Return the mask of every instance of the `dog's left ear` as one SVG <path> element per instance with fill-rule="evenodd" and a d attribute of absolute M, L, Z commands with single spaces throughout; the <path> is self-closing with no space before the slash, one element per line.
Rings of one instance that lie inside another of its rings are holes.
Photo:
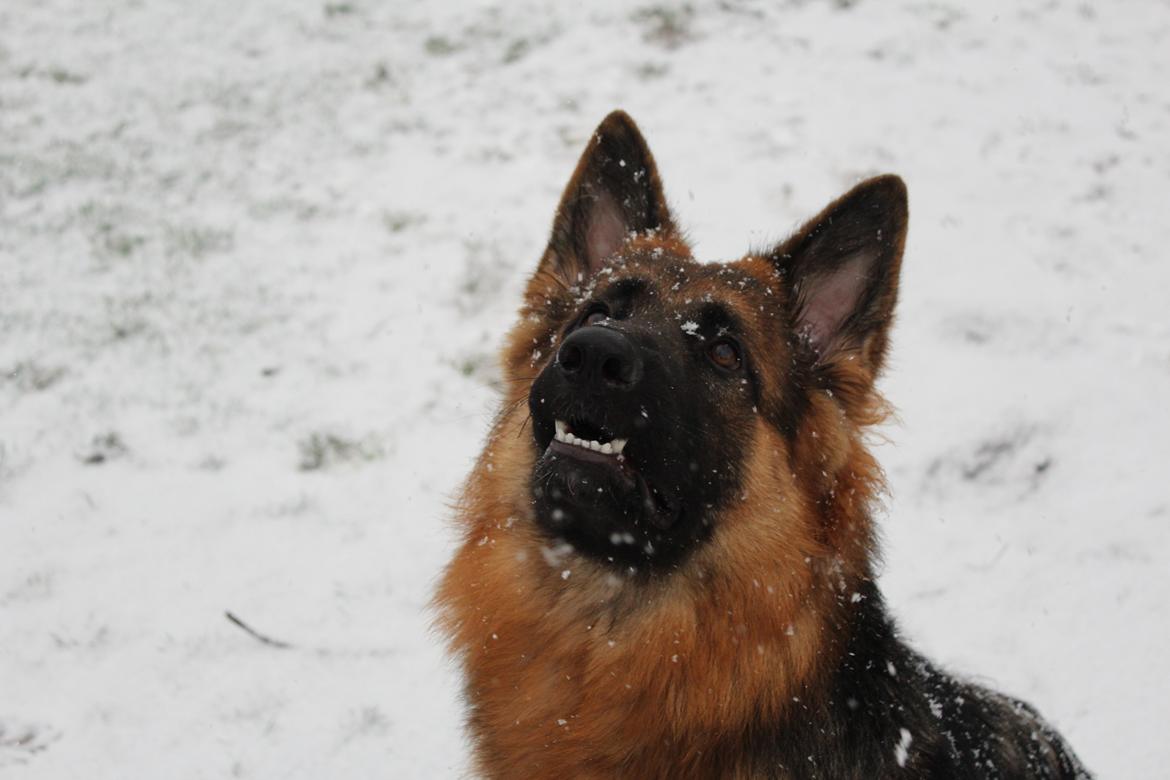
<path fill-rule="evenodd" d="M 556 213 L 550 240 L 536 275 L 555 274 L 563 284 L 571 286 L 584 282 L 600 268 L 605 260 L 620 248 L 630 234 L 653 230 L 672 231 L 673 226 L 655 163 L 646 143 L 634 122 L 625 112 L 618 110 L 608 115 L 595 131 L 566 188 Z"/>
<path fill-rule="evenodd" d="M 790 284 L 789 317 L 797 337 L 808 348 L 807 355 L 818 364 L 830 363 L 847 355 L 860 361 L 871 377 L 876 377 L 885 357 L 898 289 L 899 272 L 907 230 L 908 211 L 906 188 L 899 176 L 885 175 L 862 182 L 827 207 L 772 253 L 772 260 Z"/>

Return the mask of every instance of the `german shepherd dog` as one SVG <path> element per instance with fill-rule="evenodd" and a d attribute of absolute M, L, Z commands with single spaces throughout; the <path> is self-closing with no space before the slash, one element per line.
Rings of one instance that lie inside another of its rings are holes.
<path fill-rule="evenodd" d="M 945 674 L 901 641 L 875 584 L 872 506 L 883 487 L 882 473 L 865 445 L 865 432 L 888 411 L 874 386 L 887 350 L 907 226 L 906 189 L 899 177 L 887 175 L 863 181 L 778 245 L 728 263 L 698 263 L 670 214 L 652 156 L 631 118 L 615 111 L 596 130 L 563 194 L 551 233 L 501 357 L 506 380 L 502 407 L 458 507 L 464 538 L 435 595 L 440 623 L 465 673 L 475 768 L 483 776 L 518 778 L 902 778 L 1084 778 L 1089 776 L 1060 736 L 1029 705 Z"/>

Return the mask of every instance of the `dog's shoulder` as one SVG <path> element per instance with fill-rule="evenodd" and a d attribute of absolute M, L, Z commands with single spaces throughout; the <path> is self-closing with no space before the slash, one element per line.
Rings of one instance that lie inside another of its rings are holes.
<path fill-rule="evenodd" d="M 1053 780 L 1084 780 L 1091 777 L 1057 731 L 1029 704 L 950 675 L 902 642 L 875 586 L 870 585 L 860 594 L 838 662 L 822 695 L 811 692 L 807 699 L 794 701 L 792 710 L 772 728 L 760 722 L 739 749 L 751 757 L 752 765 L 746 774 L 765 777 L 904 778 L 940 779 L 1041 778 Z"/>

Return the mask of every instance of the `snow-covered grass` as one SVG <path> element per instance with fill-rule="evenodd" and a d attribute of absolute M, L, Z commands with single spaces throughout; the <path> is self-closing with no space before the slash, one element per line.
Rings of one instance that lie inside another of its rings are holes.
<path fill-rule="evenodd" d="M 650 138 L 677 213 L 703 257 L 718 260 L 779 236 L 866 173 L 897 171 L 908 180 L 913 214 L 892 363 L 884 388 L 901 413 L 879 450 L 890 476 L 883 585 L 909 636 L 941 662 L 1034 701 L 1102 777 L 1155 777 L 1165 772 L 1170 670 L 1170 469 L 1170 219 L 1170 8 L 1163 2 L 751 2 L 621 3 L 128 2 L 8 0 L 0 7 L 0 766 L 27 777 L 456 777 L 467 767 L 456 674 L 428 629 L 426 601 L 454 539 L 448 506 L 481 441 L 495 401 L 495 351 L 542 246 L 557 197 L 591 129 L 612 107 L 626 107 Z M 225 619 L 225 610 L 290 648 L 268 646 Z"/>

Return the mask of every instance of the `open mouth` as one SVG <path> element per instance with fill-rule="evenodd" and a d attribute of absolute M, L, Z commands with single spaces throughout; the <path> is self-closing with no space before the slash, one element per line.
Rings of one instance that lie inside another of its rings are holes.
<path fill-rule="evenodd" d="M 602 429 L 597 428 L 583 421 L 566 421 L 557 419 L 555 423 L 554 441 L 609 456 L 613 456 L 623 461 L 622 454 L 628 439 L 624 438 L 617 438 Z"/>
<path fill-rule="evenodd" d="M 676 518 L 676 509 L 660 491 L 644 477 L 625 453 L 629 438 L 618 437 L 610 430 L 584 419 L 571 418 L 554 420 L 554 436 L 548 447 L 549 452 L 566 456 L 582 461 L 608 466 L 619 475 L 629 488 L 636 490 L 643 505 L 652 517 L 652 523 L 659 528 L 669 527 Z"/>

